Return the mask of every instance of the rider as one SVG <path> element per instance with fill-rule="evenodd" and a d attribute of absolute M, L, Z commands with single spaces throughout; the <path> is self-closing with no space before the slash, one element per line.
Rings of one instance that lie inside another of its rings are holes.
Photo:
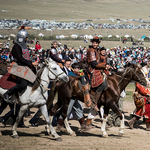
<path fill-rule="evenodd" d="M 53 59 L 55 61 L 59 63 L 63 63 L 66 61 L 61 59 L 57 56 L 57 48 L 58 44 L 57 41 L 53 41 L 51 44 L 51 49 L 50 49 L 48 57 Z"/>
<path fill-rule="evenodd" d="M 99 46 L 100 41 L 98 37 L 94 37 L 91 41 L 92 42 L 92 46 L 89 46 L 89 48 L 87 52 L 87 59 L 89 67 L 89 71 L 91 72 L 91 77 L 90 81 L 91 85 L 91 90 L 93 94 L 95 89 L 96 90 L 95 94 L 92 96 L 91 97 L 91 101 L 93 102 L 94 106 L 91 106 L 95 108 L 97 107 L 97 103 L 103 91 L 107 89 L 107 83 L 105 79 L 103 78 L 103 74 L 102 70 L 106 70 L 106 72 L 109 68 L 109 66 L 105 61 L 105 59 L 104 58 L 102 62 L 102 57 L 100 60 L 100 57 L 97 51 Z M 89 118 L 87 120 L 87 125 L 89 125 L 91 124 L 91 120 L 93 119 Z M 102 50 L 101 52 L 101 58 L 103 55 Z"/>
<path fill-rule="evenodd" d="M 27 66 L 32 69 L 35 68 L 33 67 L 38 65 L 38 63 L 37 62 L 33 62 L 30 60 L 29 51 L 28 51 L 26 43 L 28 38 L 28 34 L 27 31 L 24 30 L 24 26 L 22 26 L 21 30 L 18 32 L 17 37 L 17 38 L 12 49 L 12 55 L 14 58 L 17 64 Z M 16 86 L 15 86 L 10 89 L 5 93 L 3 95 L 4 100 L 7 101 L 9 100 L 14 93 L 19 92 L 20 92 L 27 87 L 28 83 L 28 81 L 22 78 L 18 77 L 17 78 L 17 82 Z"/>

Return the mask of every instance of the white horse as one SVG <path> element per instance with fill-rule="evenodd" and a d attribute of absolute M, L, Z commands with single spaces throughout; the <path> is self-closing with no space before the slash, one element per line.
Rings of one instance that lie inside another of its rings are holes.
<path fill-rule="evenodd" d="M 49 61 L 45 60 L 46 65 L 44 67 L 42 71 L 40 76 L 37 79 L 37 81 L 34 81 L 38 84 L 31 86 L 33 85 L 28 85 L 26 89 L 22 91 L 19 95 L 18 103 L 21 105 L 19 113 L 15 123 L 12 128 L 12 133 L 13 131 L 12 137 L 17 138 L 19 138 L 17 131 L 16 131 L 18 123 L 19 123 L 23 115 L 27 109 L 33 107 L 37 107 L 39 108 L 47 123 L 50 129 L 52 136 L 54 136 L 57 141 L 61 141 L 61 139 L 59 135 L 56 132 L 51 124 L 50 119 L 49 119 L 47 110 L 46 101 L 48 97 L 47 89 L 46 88 L 48 87 L 50 80 L 56 80 L 58 79 L 68 83 L 69 79 L 67 76 L 61 69 L 54 61 Z M 7 90 L 0 87 L 0 95 L 3 95 L 6 91 Z M 17 99 L 15 95 L 13 95 L 11 99 L 13 101 Z M 36 82 L 40 82 L 39 84 Z M 34 90 L 33 88 L 34 86 Z"/>

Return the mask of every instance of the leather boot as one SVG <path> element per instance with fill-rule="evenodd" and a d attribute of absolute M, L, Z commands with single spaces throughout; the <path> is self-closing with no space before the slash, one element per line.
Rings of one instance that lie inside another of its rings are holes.
<path fill-rule="evenodd" d="M 85 129 L 86 125 L 84 117 L 82 117 L 79 121 L 79 122 L 81 126 L 81 130 L 84 129 Z"/>
<path fill-rule="evenodd" d="M 90 107 L 91 105 L 91 101 L 89 91 L 89 84 L 85 84 L 87 85 L 82 85 L 82 89 L 84 96 L 84 102 L 86 106 L 86 107 Z"/>
<path fill-rule="evenodd" d="M 146 131 L 150 131 L 150 122 L 146 122 Z"/>
<path fill-rule="evenodd" d="M 64 120 L 59 118 L 58 120 L 58 124 L 56 128 L 56 131 L 59 132 L 66 132 L 68 131 L 64 128 L 63 124 L 64 126 Z"/>
<path fill-rule="evenodd" d="M 91 125 L 92 119 L 87 119 L 86 124 L 86 129 L 84 130 L 89 130 L 93 128 L 95 128 Z"/>
<path fill-rule="evenodd" d="M 11 88 L 6 92 L 2 95 L 2 98 L 8 103 L 13 103 L 13 100 L 12 102 L 11 98 L 13 94 L 18 92 L 17 86 L 15 86 Z"/>
<path fill-rule="evenodd" d="M 7 92 L 5 92 L 2 96 L 2 97 L 7 103 L 11 103 L 10 99 L 11 97 L 11 93 L 10 95 L 8 90 Z"/>
<path fill-rule="evenodd" d="M 140 119 L 140 117 L 134 116 L 129 122 L 128 120 L 128 124 L 131 130 L 132 128 L 133 130 L 133 124 Z"/>

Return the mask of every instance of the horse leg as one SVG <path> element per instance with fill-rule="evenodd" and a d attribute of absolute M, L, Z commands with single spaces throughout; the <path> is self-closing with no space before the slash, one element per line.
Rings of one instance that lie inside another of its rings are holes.
<path fill-rule="evenodd" d="M 52 135 L 56 140 L 57 141 L 62 141 L 61 137 L 57 134 L 51 123 L 48 115 L 47 107 L 48 106 L 44 105 L 40 107 L 41 112 L 45 119 L 47 124 L 48 124 L 49 127 Z"/>
<path fill-rule="evenodd" d="M 110 107 L 116 114 L 120 117 L 121 121 L 119 132 L 118 134 L 121 136 L 124 134 L 124 127 L 125 129 L 124 124 L 124 114 L 122 113 L 121 112 L 117 106 L 115 102 L 113 102 Z"/>
<path fill-rule="evenodd" d="M 48 110 L 49 115 L 50 113 L 50 120 L 52 124 L 53 118 L 53 117 L 57 111 L 61 106 L 62 105 L 58 102 L 56 103 L 55 104 L 52 108 L 51 106 Z M 50 135 L 49 125 L 47 124 L 46 123 L 45 129 L 48 135 Z"/>
<path fill-rule="evenodd" d="M 17 117 L 16 120 L 16 121 L 12 128 L 12 133 L 13 131 L 12 137 L 15 138 L 19 138 L 19 136 L 16 130 L 19 123 L 21 119 L 28 107 L 28 105 L 24 105 L 22 106 L 21 106 Z"/>
<path fill-rule="evenodd" d="M 104 138 L 108 137 L 108 135 L 106 131 L 106 124 L 107 120 L 108 116 L 107 118 L 109 110 L 110 109 L 106 108 L 106 105 L 104 108 L 104 116 L 102 120 L 102 124 L 101 129 L 102 137 L 106 137 Z"/>
<path fill-rule="evenodd" d="M 68 114 L 70 114 L 70 113 L 72 109 L 72 107 L 74 103 L 74 101 L 71 101 L 71 104 L 70 102 L 68 107 L 68 104 L 64 104 L 62 108 L 62 117 L 64 121 L 64 122 L 67 132 L 68 133 L 72 136 L 76 136 L 76 134 L 71 128 L 69 125 L 67 118 Z"/>
<path fill-rule="evenodd" d="M 76 134 L 71 128 L 68 122 L 67 116 L 64 121 L 64 123 L 68 133 L 72 136 L 76 136 Z"/>

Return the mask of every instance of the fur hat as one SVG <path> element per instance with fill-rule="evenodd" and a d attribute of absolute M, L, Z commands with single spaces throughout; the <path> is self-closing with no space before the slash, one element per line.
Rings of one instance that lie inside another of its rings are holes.
<path fill-rule="evenodd" d="M 101 42 L 97 36 L 95 37 L 92 39 L 91 38 L 91 42 L 95 42 L 100 43 Z"/>

